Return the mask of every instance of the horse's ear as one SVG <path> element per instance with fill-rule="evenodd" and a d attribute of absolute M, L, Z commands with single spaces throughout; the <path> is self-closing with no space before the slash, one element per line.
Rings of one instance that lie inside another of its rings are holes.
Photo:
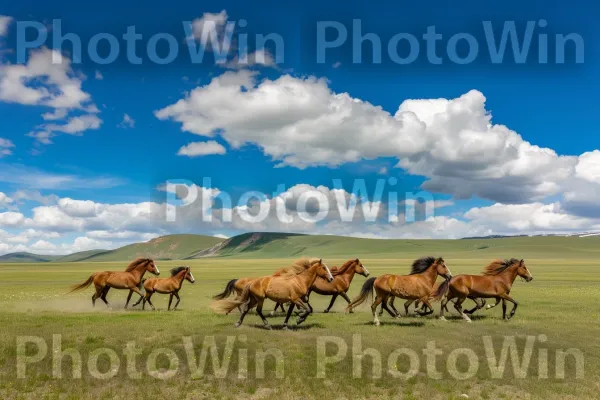
<path fill-rule="evenodd" d="M 322 257 L 319 261 L 320 264 L 322 264 Z"/>
<path fill-rule="evenodd" d="M 520 265 L 523 265 L 524 261 L 524 259 L 521 259 L 520 261 Z"/>
<path fill-rule="evenodd" d="M 358 264 L 359 262 L 359 258 L 356 258 L 355 262 L 356 261 Z"/>

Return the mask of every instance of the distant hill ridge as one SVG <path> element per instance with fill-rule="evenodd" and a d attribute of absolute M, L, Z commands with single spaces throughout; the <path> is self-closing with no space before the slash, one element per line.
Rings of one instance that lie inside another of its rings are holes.
<path fill-rule="evenodd" d="M 314 256 L 342 259 L 356 257 L 383 258 L 414 258 L 426 255 L 434 255 L 458 257 L 473 252 L 477 252 L 487 259 L 513 257 L 535 257 L 539 254 L 546 256 L 556 255 L 563 257 L 567 254 L 571 257 L 575 258 L 594 253 L 600 257 L 600 235 L 584 234 L 577 236 L 564 236 L 554 235 L 531 237 L 510 237 L 470 238 L 466 240 L 371 239 L 325 235 L 311 235 L 280 233 L 254 232 L 240 235 L 228 239 L 199 235 L 171 235 L 159 237 L 147 242 L 131 244 L 114 250 L 93 250 L 62 256 L 39 255 L 28 253 L 14 253 L 0 256 L 0 263 L 98 262 L 121 261 L 132 260 L 139 257 L 148 257 L 158 260 L 175 260 L 198 259 L 213 257 L 262 258 L 284 258 Z"/>

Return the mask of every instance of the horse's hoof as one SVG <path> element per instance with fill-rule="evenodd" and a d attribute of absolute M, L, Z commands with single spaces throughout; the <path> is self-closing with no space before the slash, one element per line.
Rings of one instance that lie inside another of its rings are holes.
<path fill-rule="evenodd" d="M 270 330 L 274 329 L 269 325 L 265 325 L 265 329 Z"/>
<path fill-rule="evenodd" d="M 286 331 L 290 329 L 289 328 L 287 325 L 284 325 L 282 328 L 282 330 Z"/>
<path fill-rule="evenodd" d="M 442 316 L 442 317 L 439 318 L 440 321 L 447 321 L 447 319 L 446 318 Z"/>
<path fill-rule="evenodd" d="M 238 321 L 234 326 L 235 328 L 239 328 L 241 325 L 240 321 L 239 323 Z"/>
<path fill-rule="evenodd" d="M 275 310 L 274 312 L 273 310 L 270 314 L 271 317 L 274 317 L 276 314 Z"/>
<path fill-rule="evenodd" d="M 322 312 L 324 313 L 329 313 L 329 310 L 327 309 Z"/>

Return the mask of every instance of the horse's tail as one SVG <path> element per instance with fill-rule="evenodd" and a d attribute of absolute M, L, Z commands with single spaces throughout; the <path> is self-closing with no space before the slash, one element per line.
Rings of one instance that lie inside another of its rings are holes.
<path fill-rule="evenodd" d="M 450 285 L 450 279 L 446 279 L 439 287 L 431 296 L 434 300 L 438 301 L 445 297 L 448 293 Z"/>
<path fill-rule="evenodd" d="M 250 296 L 250 283 L 244 289 L 242 293 L 238 298 L 231 300 L 227 299 L 217 300 L 213 301 L 209 307 L 218 313 L 229 314 L 231 311 L 245 303 L 249 300 Z"/>
<path fill-rule="evenodd" d="M 376 277 L 373 277 L 366 280 L 363 285 L 360 293 L 345 309 L 346 312 L 352 311 L 353 307 L 357 306 L 361 304 L 370 296 L 372 297 L 373 290 Z"/>
<path fill-rule="evenodd" d="M 84 282 L 80 284 L 76 284 L 71 286 L 71 291 L 68 293 L 72 293 L 76 291 L 84 289 L 90 286 L 92 283 L 96 274 L 94 273 Z"/>
<path fill-rule="evenodd" d="M 214 300 L 222 300 L 227 298 L 231 296 L 231 295 L 235 290 L 235 285 L 238 279 L 231 279 L 227 284 L 223 292 L 220 293 L 214 296 L 213 297 Z"/>

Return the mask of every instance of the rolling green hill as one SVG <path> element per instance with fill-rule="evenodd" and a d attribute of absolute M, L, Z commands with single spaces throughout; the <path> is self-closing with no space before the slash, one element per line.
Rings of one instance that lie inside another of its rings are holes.
<path fill-rule="evenodd" d="M 323 235 L 295 235 L 267 233 L 249 233 L 231 238 L 212 248 L 197 254 L 192 258 L 211 257 L 274 258 L 310 256 L 344 258 L 349 257 L 388 258 L 417 258 L 424 255 L 438 255 L 450 258 L 470 258 L 475 253 L 484 258 L 502 258 L 511 257 L 530 258 L 569 257 L 574 259 L 587 258 L 591 256 L 600 256 L 600 237 L 563 237 L 557 236 L 535 237 L 515 237 L 484 239 L 440 240 L 382 239 L 369 239 Z"/>
<path fill-rule="evenodd" d="M 24 252 L 19 252 L 17 253 L 13 253 L 7 254 L 0 256 L 0 263 L 33 263 L 46 262 L 53 261 L 61 256 L 38 255 Z"/>
<path fill-rule="evenodd" d="M 309 235 L 278 233 L 246 233 L 225 240 L 209 236 L 195 235 L 172 235 L 160 237 L 147 242 L 128 245 L 115 250 L 94 250 L 63 256 L 36 255 L 28 253 L 16 253 L 0 256 L 0 262 L 95 262 L 126 261 L 141 257 L 148 257 L 160 260 L 171 260 L 194 259 L 213 257 L 227 257 L 257 259 L 262 258 L 287 258 L 298 257 L 349 258 L 353 257 L 372 258 L 416 258 L 426 255 L 443 256 L 447 258 L 470 258 L 475 255 L 485 259 L 513 257 L 547 259 L 555 258 L 588 259 L 597 257 L 600 261 L 600 236 L 582 237 L 563 237 L 559 236 L 490 238 L 451 240 L 369 239 L 323 235 Z"/>

